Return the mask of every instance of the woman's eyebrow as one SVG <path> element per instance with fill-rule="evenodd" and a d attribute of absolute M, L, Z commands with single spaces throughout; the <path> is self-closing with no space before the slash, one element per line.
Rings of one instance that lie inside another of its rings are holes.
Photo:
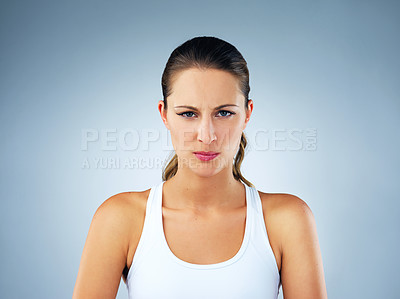
<path fill-rule="evenodd" d="M 179 106 L 174 106 L 175 110 L 177 108 L 182 108 L 191 109 L 197 111 L 199 111 L 199 109 L 193 106 L 181 105 Z M 218 110 L 222 108 L 232 106 L 239 107 L 238 105 L 232 104 L 223 104 L 225 105 L 221 105 L 214 108 L 214 110 Z"/>

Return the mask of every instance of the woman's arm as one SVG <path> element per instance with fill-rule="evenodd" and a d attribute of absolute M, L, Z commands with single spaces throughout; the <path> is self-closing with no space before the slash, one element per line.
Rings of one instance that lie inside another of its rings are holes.
<path fill-rule="evenodd" d="M 324 276 L 323 265 L 316 228 L 315 220 L 311 210 L 305 202 L 294 195 L 286 194 L 284 203 L 281 207 L 279 214 L 281 226 L 280 230 L 281 234 L 282 261 L 281 276 L 283 295 L 285 299 L 323 299 L 327 298 L 327 294 Z"/>
<path fill-rule="evenodd" d="M 123 270 L 126 264 L 129 240 L 129 232 L 126 217 L 123 216 L 126 209 L 126 202 L 117 195 L 106 200 L 96 211 L 92 220 L 84 247 L 72 299 L 115 298 L 117 294 Z"/>

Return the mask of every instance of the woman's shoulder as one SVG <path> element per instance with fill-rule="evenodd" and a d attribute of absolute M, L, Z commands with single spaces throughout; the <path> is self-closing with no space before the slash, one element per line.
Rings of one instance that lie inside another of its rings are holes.
<path fill-rule="evenodd" d="M 295 195 L 286 193 L 265 193 L 258 190 L 260 197 L 261 201 L 265 220 L 268 221 L 269 225 L 276 225 L 280 230 L 281 234 L 285 229 L 289 231 L 291 227 L 308 221 L 314 217 L 312 212 L 310 208 L 306 202 L 299 197 Z"/>
<path fill-rule="evenodd" d="M 97 209 L 96 213 L 105 213 L 110 216 L 114 215 L 119 217 L 124 216 L 123 218 L 128 220 L 136 217 L 144 212 L 146 207 L 147 200 L 150 190 L 149 189 L 142 191 L 135 191 L 121 192 L 111 196 L 102 202 L 100 206 Z"/>
<path fill-rule="evenodd" d="M 271 213 L 275 215 L 281 217 L 289 213 L 295 213 L 310 212 L 311 210 L 305 201 L 295 195 L 286 193 L 267 193 L 260 191 L 258 191 L 261 200 L 264 213 Z"/>
<path fill-rule="evenodd" d="M 306 202 L 296 195 L 285 193 L 266 193 L 258 191 L 260 196 L 265 224 L 267 228 L 268 234 L 274 246 L 279 252 L 281 254 L 286 240 L 293 238 L 295 234 L 303 233 L 307 233 L 308 229 L 314 225 L 314 216 L 310 208 Z M 300 234 L 294 237 L 300 237 Z"/>
<path fill-rule="evenodd" d="M 102 222 L 105 226 L 113 228 L 113 236 L 119 236 L 118 240 L 122 242 L 122 246 L 126 248 L 130 251 L 138 240 L 143 226 L 145 216 L 147 200 L 151 188 L 143 191 L 131 191 L 118 193 L 106 199 L 97 209 L 93 218 L 98 218 L 97 222 Z M 130 257 L 128 254 L 128 261 Z"/>
<path fill-rule="evenodd" d="M 110 231 L 111 229 L 113 234 L 121 237 L 120 240 L 124 242 L 129 241 L 132 234 L 136 227 L 140 227 L 144 221 L 147 199 L 150 189 L 142 191 L 134 191 L 118 193 L 109 197 L 101 203 L 94 213 L 92 221 L 97 227 L 108 227 Z"/>

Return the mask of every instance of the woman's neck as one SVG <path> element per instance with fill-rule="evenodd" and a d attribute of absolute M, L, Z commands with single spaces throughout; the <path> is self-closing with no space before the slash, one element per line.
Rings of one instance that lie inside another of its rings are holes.
<path fill-rule="evenodd" d="M 203 177 L 199 176 L 193 172 L 187 173 L 181 169 L 176 174 L 176 175 L 164 183 L 163 193 L 164 203 L 167 206 L 179 209 L 188 209 L 205 212 L 218 209 L 225 209 L 231 207 L 241 206 L 244 202 L 245 198 L 245 186 L 240 182 L 234 179 L 232 171 L 224 170 L 213 176 L 207 177 Z"/>

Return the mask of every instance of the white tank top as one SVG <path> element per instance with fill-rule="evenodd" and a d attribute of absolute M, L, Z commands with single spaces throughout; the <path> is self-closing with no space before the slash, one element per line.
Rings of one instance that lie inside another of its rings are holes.
<path fill-rule="evenodd" d="M 171 251 L 165 238 L 162 219 L 162 188 L 164 181 L 151 188 L 146 206 L 146 213 L 142 233 L 127 276 L 126 284 L 128 291 L 128 298 L 133 299 L 171 299 L 206 298 L 210 299 L 217 298 L 241 299 L 245 298 L 260 299 L 277 299 L 281 282 L 274 254 L 270 245 L 263 217 L 261 201 L 257 190 L 244 184 L 246 188 L 246 220 L 244 237 L 240 248 L 236 255 L 228 260 L 213 264 L 195 264 L 184 261 L 179 258 Z"/>

